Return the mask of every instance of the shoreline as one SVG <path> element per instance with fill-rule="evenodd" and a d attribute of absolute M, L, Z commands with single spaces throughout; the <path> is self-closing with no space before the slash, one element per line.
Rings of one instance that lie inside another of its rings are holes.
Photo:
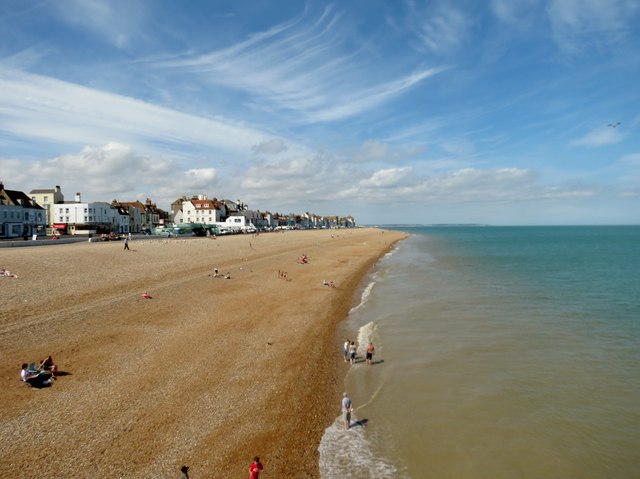
<path fill-rule="evenodd" d="M 363 279 L 377 261 L 407 234 L 364 227 L 360 229 L 301 231 L 209 239 L 132 241 L 131 252 L 122 251 L 122 244 L 88 244 L 0 250 L 1 265 L 17 272 L 21 278 L 0 283 L 5 308 L 0 313 L 0 380 L 4 380 L 0 401 L 5 413 L 0 425 L 1 448 L 0 473 L 28 477 L 83 475 L 109 477 L 137 477 L 172 476 L 183 465 L 190 466 L 190 477 L 242 477 L 254 455 L 260 455 L 269 475 L 284 477 L 318 477 L 318 447 L 325 429 L 337 416 L 346 372 L 342 368 L 340 333 Z M 19 383 L 19 364 L 50 355 L 68 375 L 60 377 L 49 390 L 35 391 Z M 210 278 L 213 267 L 232 274 L 230 280 Z M 304 266 L 295 261 L 302 252 L 311 258 Z M 34 464 L 26 452 L 38 450 L 39 460 Z M 324 279 L 337 282 L 336 290 L 321 285 Z M 154 299 L 144 301 L 139 294 L 147 290 Z M 278 276 L 281 270 L 289 272 L 286 281 Z"/>

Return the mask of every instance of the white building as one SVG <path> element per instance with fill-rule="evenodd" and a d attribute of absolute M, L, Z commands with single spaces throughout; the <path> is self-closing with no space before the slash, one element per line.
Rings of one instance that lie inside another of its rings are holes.
<path fill-rule="evenodd" d="M 66 233 L 72 235 L 80 235 L 99 234 L 112 232 L 121 233 L 125 233 L 129 232 L 129 215 L 124 208 L 114 208 L 109 203 L 103 202 L 93 202 L 89 203 L 81 201 L 80 193 L 76 193 L 75 201 L 54 205 L 53 228 L 57 230 L 61 233 Z"/>
<path fill-rule="evenodd" d="M 226 209 L 224 204 L 214 199 L 207 199 L 205 195 L 199 195 L 198 199 L 185 200 L 182 204 L 181 222 L 189 224 L 201 224 L 206 226 L 219 224 L 225 216 Z"/>

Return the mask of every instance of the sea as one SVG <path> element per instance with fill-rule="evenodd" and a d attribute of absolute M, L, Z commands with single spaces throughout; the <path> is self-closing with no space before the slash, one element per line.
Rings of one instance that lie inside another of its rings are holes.
<path fill-rule="evenodd" d="M 347 330 L 357 331 L 358 359 L 355 365 L 344 364 L 348 370 L 344 387 L 355 407 L 350 431 L 343 430 L 338 402 L 335 422 L 326 429 L 319 448 L 321 479 L 407 478 L 418 479 L 518 478 L 523 479 L 640 479 L 640 226 L 495 227 L 487 226 L 396 227 L 410 234 L 379 262 L 362 287 L 347 320 Z M 370 340 L 376 347 L 372 365 L 364 363 L 364 350 Z M 342 343 L 336 355 L 342 356 Z"/>

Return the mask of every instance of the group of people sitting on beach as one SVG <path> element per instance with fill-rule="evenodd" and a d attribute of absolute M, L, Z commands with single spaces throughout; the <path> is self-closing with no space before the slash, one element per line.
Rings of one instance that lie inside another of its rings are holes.
<path fill-rule="evenodd" d="M 323 286 L 328 286 L 330 288 L 334 288 L 336 287 L 334 282 L 332 281 L 323 280 Z"/>
<path fill-rule="evenodd" d="M 5 277 L 18 278 L 18 275 L 4 268 L 0 268 L 0 277 Z"/>
<path fill-rule="evenodd" d="M 220 274 L 218 268 L 214 268 L 213 273 L 213 274 L 208 275 L 214 278 L 218 278 L 231 279 L 230 271 L 225 274 L 224 275 Z"/>
<path fill-rule="evenodd" d="M 279 279 L 281 279 L 289 281 L 288 276 L 288 272 L 286 271 L 278 270 L 278 275 Z"/>
<path fill-rule="evenodd" d="M 58 369 L 51 356 L 47 356 L 37 367 L 35 363 L 28 364 L 23 362 L 20 376 L 22 381 L 29 384 L 33 387 L 39 388 L 51 386 L 56 378 L 56 376 Z"/>

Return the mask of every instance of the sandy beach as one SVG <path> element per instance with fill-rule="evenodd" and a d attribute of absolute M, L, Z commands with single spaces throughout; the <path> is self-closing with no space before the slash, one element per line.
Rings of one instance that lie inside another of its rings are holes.
<path fill-rule="evenodd" d="M 0 278 L 0 410 L 0 477 L 41 478 L 133 478 L 180 477 L 180 466 L 189 465 L 189 478 L 244 478 L 254 455 L 260 455 L 268 478 L 319 478 L 317 448 L 325 428 L 338 416 L 345 368 L 341 358 L 340 325 L 348 313 L 359 285 L 376 260 L 405 234 L 374 229 L 302 231 L 208 238 L 157 240 L 136 239 L 130 243 L 131 251 L 124 251 L 122 242 L 92 243 L 0 249 L 0 265 L 20 275 L 18 279 Z M 34 389 L 18 380 L 22 362 L 38 361 L 50 354 L 63 372 L 50 388 Z M 214 267 L 232 279 L 212 278 Z M 296 262 L 302 253 L 309 257 L 307 265 Z M 323 286 L 323 280 L 336 282 L 336 289 Z M 147 291 L 153 299 L 141 297 Z"/>

